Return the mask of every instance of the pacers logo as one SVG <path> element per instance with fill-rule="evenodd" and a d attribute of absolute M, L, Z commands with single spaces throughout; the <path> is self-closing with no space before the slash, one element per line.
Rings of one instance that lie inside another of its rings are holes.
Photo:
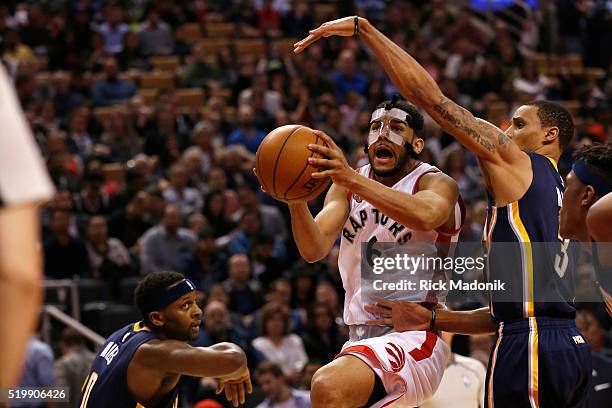
<path fill-rule="evenodd" d="M 393 372 L 397 373 L 397 372 L 401 371 L 405 364 L 405 353 L 403 349 L 399 346 L 393 343 L 387 343 L 385 350 L 387 351 L 389 358 L 389 362 L 391 366 Z"/>

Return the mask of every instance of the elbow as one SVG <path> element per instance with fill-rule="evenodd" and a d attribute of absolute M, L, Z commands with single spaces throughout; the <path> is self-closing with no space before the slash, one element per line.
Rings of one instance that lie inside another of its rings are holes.
<path fill-rule="evenodd" d="M 245 353 L 239 347 L 235 346 L 227 352 L 228 356 L 228 364 L 232 369 L 232 371 L 236 371 L 241 369 L 247 365 L 247 359 Z"/>
<path fill-rule="evenodd" d="M 319 254 L 313 251 L 309 252 L 305 251 L 304 252 L 300 251 L 300 254 L 305 261 L 309 263 L 314 263 L 319 261 L 324 258 L 325 258 L 325 254 Z"/>
<path fill-rule="evenodd" d="M 325 257 L 327 255 L 323 252 L 325 251 L 317 250 L 314 248 L 310 248 L 306 250 L 301 249 L 299 250 L 301 257 L 308 263 L 315 263 L 319 261 Z"/>
<path fill-rule="evenodd" d="M 223 354 L 224 358 L 224 365 L 232 372 L 240 369 L 245 366 L 246 366 L 247 362 L 246 356 L 244 352 L 240 347 L 235 344 L 227 342 L 219 343 L 213 347 L 221 350 Z"/>
<path fill-rule="evenodd" d="M 37 299 L 41 298 L 42 294 L 41 272 L 39 266 L 24 266 L 4 267 L 0 271 L 0 284 L 12 293 L 19 293 L 23 299 Z"/>

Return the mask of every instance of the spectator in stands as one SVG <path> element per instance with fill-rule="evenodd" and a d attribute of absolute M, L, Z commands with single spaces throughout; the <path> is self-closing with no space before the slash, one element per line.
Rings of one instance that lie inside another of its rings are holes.
<path fill-rule="evenodd" d="M 146 274 L 159 271 L 168 270 L 177 271 L 181 273 L 185 272 L 189 260 L 194 249 L 196 238 L 194 234 L 189 230 L 181 227 L 181 213 L 179 208 L 173 204 L 167 204 L 164 210 L 164 214 L 160 224 L 149 229 L 141 239 L 140 260 L 141 273 Z"/>
<path fill-rule="evenodd" d="M 478 188 L 480 183 L 478 177 L 479 171 L 473 167 L 468 165 L 466 156 L 469 154 L 458 143 L 453 143 L 443 150 L 441 154 L 440 167 L 444 173 L 456 180 L 461 196 L 465 202 L 472 203 L 479 199 L 484 198 L 482 189 Z"/>
<path fill-rule="evenodd" d="M 175 204 L 179 209 L 184 217 L 187 217 L 192 214 L 197 212 L 201 212 L 203 205 L 202 196 L 198 190 L 190 187 L 188 187 L 188 177 L 187 170 L 183 164 L 176 163 L 170 168 L 169 175 L 169 186 L 165 189 L 163 193 L 165 201 L 169 204 Z"/>
<path fill-rule="evenodd" d="M 82 187 L 81 191 L 73 196 L 74 209 L 79 216 L 83 218 L 95 215 L 106 215 L 110 213 L 112 208 L 110 196 L 103 188 L 105 180 L 104 175 L 101 170 L 95 170 L 85 173 L 82 180 Z"/>
<path fill-rule="evenodd" d="M 127 161 L 142 151 L 143 144 L 131 122 L 125 112 L 121 111 L 116 111 L 111 114 L 105 126 L 105 130 L 100 139 L 101 143 L 108 147 L 108 155 L 106 159 L 114 163 L 118 162 L 123 163 Z"/>
<path fill-rule="evenodd" d="M 227 211 L 227 200 L 223 192 L 219 190 L 212 190 L 205 195 L 203 213 L 209 222 L 214 234 L 215 238 L 218 238 L 226 236 L 235 229 L 235 223 L 226 215 Z M 222 175 L 222 170 L 213 168 L 209 174 L 209 179 L 217 170 Z"/>
<path fill-rule="evenodd" d="M 265 234 L 259 234 L 255 239 L 251 251 L 251 255 L 254 275 L 262 284 L 266 288 L 274 281 L 282 277 L 286 270 L 287 266 L 287 261 L 286 256 L 281 259 L 275 256 L 275 251 L 274 253 L 276 239 L 273 236 Z"/>
<path fill-rule="evenodd" d="M 194 253 L 189 262 L 186 272 L 186 276 L 194 282 L 198 287 L 198 289 L 208 292 L 213 284 L 223 282 L 227 276 L 225 269 L 227 264 L 227 260 L 225 254 L 216 244 L 213 230 L 207 227 L 199 233 Z"/>
<path fill-rule="evenodd" d="M 140 38 L 136 32 L 128 31 L 123 38 L 123 50 L 116 55 L 118 65 L 121 71 L 125 71 L 133 69 L 140 70 L 149 70 L 151 66 L 141 47 Z"/>
<path fill-rule="evenodd" d="M 121 103 L 126 101 L 136 94 L 136 89 L 132 83 L 126 80 L 118 78 L 118 66 L 115 57 L 107 57 L 104 63 L 104 78 L 95 82 L 92 89 L 92 99 L 95 106 L 109 106 Z"/>
<path fill-rule="evenodd" d="M 109 217 L 108 227 L 110 236 L 117 238 L 128 248 L 131 249 L 142 235 L 152 226 L 145 218 L 146 214 L 146 202 L 148 199 L 148 193 L 144 191 L 140 191 L 124 206 L 122 206 Z"/>
<path fill-rule="evenodd" d="M 246 183 L 239 186 L 236 190 L 238 195 L 238 199 L 241 207 L 233 216 L 233 221 L 238 221 L 246 211 L 255 210 L 259 212 L 261 219 L 262 227 L 261 232 L 269 236 L 278 237 L 284 242 L 288 236 L 287 226 L 278 207 L 261 203 L 257 192 L 254 187 Z"/>
<path fill-rule="evenodd" d="M 23 388 L 30 387 L 34 388 L 51 387 L 56 385 L 56 379 L 54 373 L 54 354 L 52 348 L 47 343 L 40 339 L 42 322 L 42 319 L 39 323 L 36 333 L 32 335 L 28 343 L 27 348 L 25 362 L 21 378 L 18 387 Z M 10 408 L 30 407 L 39 408 L 47 407 L 47 405 L 39 402 L 21 402 L 18 400 L 9 405 Z"/>
<path fill-rule="evenodd" d="M 188 183 L 200 193 L 206 190 L 207 186 L 206 181 L 206 175 L 212 164 L 211 156 L 206 153 L 198 146 L 191 146 L 182 153 L 181 162 L 185 168 L 189 179 Z"/>
<path fill-rule="evenodd" d="M 260 404 L 256 408 L 278 408 L 290 406 L 296 408 L 310 408 L 311 404 L 309 392 L 295 389 L 289 387 L 286 382 L 286 377 L 278 364 L 271 362 L 263 362 L 255 371 L 255 378 L 267 398 Z"/>
<path fill-rule="evenodd" d="M 71 237 L 69 233 L 70 223 L 70 212 L 58 209 L 51 212 L 50 225 L 51 235 L 44 244 L 44 255 L 45 275 L 49 278 L 63 279 L 67 278 L 70 279 L 76 276 L 88 276 L 91 268 L 86 249 L 83 243 Z"/>
<path fill-rule="evenodd" d="M 258 210 L 245 210 L 241 218 L 239 226 L 236 233 L 228 244 L 228 250 L 230 254 L 250 254 L 254 244 L 262 230 L 262 221 L 261 216 Z M 272 256 L 278 259 L 283 259 L 286 253 L 286 249 L 285 245 L 280 237 L 276 236 L 274 239 L 274 244 Z"/>
<path fill-rule="evenodd" d="M 315 296 L 315 301 L 318 303 L 322 303 L 326 305 L 332 312 L 334 316 L 334 321 L 341 321 L 343 312 L 338 293 L 336 289 L 333 284 L 327 281 L 323 280 L 316 285 Z"/>
<path fill-rule="evenodd" d="M 129 30 L 128 26 L 123 21 L 123 9 L 117 4 L 110 4 L 105 10 L 105 21 L 97 27 L 97 32 L 101 34 L 103 38 L 105 51 L 112 54 L 120 53 L 123 49 L 123 37 Z"/>
<path fill-rule="evenodd" d="M 71 153 L 76 154 L 82 160 L 88 157 L 93 152 L 94 146 L 93 138 L 89 133 L 87 127 L 87 118 L 78 110 L 74 110 L 70 116 L 68 137 L 66 141 Z"/>
<path fill-rule="evenodd" d="M 347 94 L 350 91 L 355 91 L 361 95 L 366 95 L 367 87 L 367 78 L 358 68 L 355 55 L 353 51 L 348 49 L 341 50 L 341 52 L 336 62 L 337 70 L 332 74 L 331 79 L 334 85 L 336 98 L 340 101 L 344 102 Z"/>
<path fill-rule="evenodd" d="M 222 75 L 214 65 L 211 66 L 206 44 L 203 42 L 198 42 L 192 47 L 190 57 L 189 55 L 188 63 L 181 67 L 179 71 L 179 76 L 184 84 L 188 87 L 192 88 L 201 87 L 209 87 L 221 79 Z"/>
<path fill-rule="evenodd" d="M 70 396 L 70 402 L 69 406 L 75 408 L 79 408 L 79 399 L 75 397 L 78 396 L 89 371 L 90 366 L 96 355 L 88 350 L 85 343 L 85 339 L 75 330 L 71 328 L 66 328 L 62 333 L 60 340 L 60 348 L 62 356 L 54 363 L 54 371 L 57 387 L 66 387 Z"/>
<path fill-rule="evenodd" d="M 262 291 L 259 282 L 252 279 L 251 266 L 248 256 L 243 254 L 235 254 L 230 257 L 228 261 L 228 272 L 229 278 L 223 282 L 223 287 L 230 299 L 229 309 L 242 315 L 250 315 L 262 305 Z"/>
<path fill-rule="evenodd" d="M 302 336 L 306 352 L 309 358 L 320 362 L 326 364 L 332 361 L 347 339 L 340 335 L 332 310 L 326 304 L 320 303 L 315 303 L 309 310 L 307 318 L 308 324 L 306 331 Z"/>
<path fill-rule="evenodd" d="M 262 131 L 255 128 L 255 114 L 252 106 L 245 104 L 239 107 L 238 112 L 238 117 L 239 127 L 232 132 L 228 137 L 227 142 L 228 145 L 237 144 L 243 144 L 251 153 L 256 153 L 257 149 L 264 138 L 266 134 Z"/>
<path fill-rule="evenodd" d="M 315 97 L 325 94 L 332 94 L 334 90 L 332 83 L 321 74 L 320 68 L 317 64 L 317 62 L 311 59 L 307 59 L 304 63 L 303 67 L 304 71 L 304 78 L 303 80 L 305 85 L 311 94 Z"/>
<path fill-rule="evenodd" d="M 252 343 L 253 347 L 262 354 L 265 360 L 277 364 L 281 367 L 283 374 L 291 381 L 298 378 L 304 366 L 308 360 L 301 337 L 291 333 L 288 308 L 273 302 L 269 302 L 263 307 L 259 319 L 259 325 L 260 337 L 255 338 Z"/>
<path fill-rule="evenodd" d="M 141 26 L 138 31 L 142 51 L 146 56 L 155 55 L 169 55 L 173 51 L 174 45 L 174 40 L 170 26 L 165 22 L 161 20 L 159 13 L 155 8 L 151 8 L 148 13 L 146 21 Z"/>
<path fill-rule="evenodd" d="M 120 280 L 129 275 L 132 271 L 132 264 L 130 256 L 126 248 L 121 241 L 116 238 L 108 238 L 108 229 L 106 219 L 101 216 L 92 216 L 89 220 L 87 227 L 87 241 L 86 246 L 91 266 L 91 273 L 94 278 L 99 279 L 103 279 L 110 284 L 112 288 L 118 291 Z"/>
<path fill-rule="evenodd" d="M 309 10 L 309 3 L 305 0 L 294 0 L 292 7 L 282 18 L 281 24 L 282 24 L 284 34 L 288 37 L 292 37 L 303 38 L 307 36 L 310 29 L 315 26 L 313 17 Z"/>
<path fill-rule="evenodd" d="M 199 336 L 191 345 L 202 347 L 206 347 L 223 342 L 231 342 L 237 344 L 246 352 L 250 351 L 250 346 L 245 331 L 238 326 L 234 326 L 231 321 L 229 311 L 224 303 L 213 300 L 208 303 L 204 309 L 205 316 L 203 325 L 200 329 Z"/>
<path fill-rule="evenodd" d="M 64 118 L 68 116 L 70 112 L 80 105 L 83 101 L 83 96 L 71 89 L 71 83 L 72 79 L 70 73 L 63 71 L 56 71 L 52 77 L 52 100 L 56 115 L 60 118 Z"/>
<path fill-rule="evenodd" d="M 252 81 L 252 85 L 239 93 L 238 106 L 248 105 L 252 105 L 254 101 L 254 96 L 257 94 L 263 96 L 263 107 L 269 115 L 274 115 L 282 105 L 281 95 L 277 90 L 270 89 L 268 76 L 264 73 L 260 73 L 255 75 Z"/>

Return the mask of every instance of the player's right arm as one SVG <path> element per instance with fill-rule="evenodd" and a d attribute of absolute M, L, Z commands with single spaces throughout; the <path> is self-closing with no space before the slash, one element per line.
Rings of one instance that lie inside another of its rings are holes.
<path fill-rule="evenodd" d="M 334 184 L 333 183 L 326 196 L 323 208 L 315 218 L 313 218 L 306 202 L 288 202 L 291 215 L 291 220 L 293 236 L 301 256 L 308 262 L 312 263 L 321 259 L 328 255 L 336 240 L 349 214 L 349 203 L 347 199 L 347 190 Z"/>
<path fill-rule="evenodd" d="M 156 373 L 163 379 L 168 373 L 204 377 L 216 378 L 219 382 L 217 393 L 225 391 L 226 398 L 236 406 L 245 402 L 245 386 L 248 393 L 252 393 L 252 386 L 245 353 L 240 347 L 231 343 L 221 343 L 208 347 L 193 347 L 184 342 L 171 340 L 148 342 L 139 347 L 130 363 L 130 367 L 137 376 L 147 376 L 147 373 Z M 142 381 L 148 381 L 144 378 L 139 378 L 129 384 L 138 384 Z"/>
<path fill-rule="evenodd" d="M 132 361 L 139 366 L 154 368 L 163 372 L 202 377 L 210 377 L 228 379 L 238 378 L 246 367 L 247 362 L 245 354 L 241 348 L 231 343 L 221 343 L 208 347 L 193 347 L 184 342 L 171 340 L 155 341 L 148 342 L 139 347 Z"/>

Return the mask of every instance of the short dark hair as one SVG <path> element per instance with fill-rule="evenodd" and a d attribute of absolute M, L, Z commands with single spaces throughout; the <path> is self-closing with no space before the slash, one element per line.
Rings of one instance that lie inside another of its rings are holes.
<path fill-rule="evenodd" d="M 283 334 L 285 335 L 289 334 L 290 328 L 289 312 L 286 307 L 282 305 L 275 302 L 269 302 L 261 308 L 261 311 L 259 324 L 260 336 L 268 336 L 266 324 L 268 320 L 269 320 L 275 315 L 279 313 L 283 316 L 284 322 L 284 327 Z"/>
<path fill-rule="evenodd" d="M 393 108 L 397 108 L 407 113 L 409 117 L 407 121 L 409 125 L 418 136 L 421 137 L 422 129 L 423 131 L 424 120 L 423 116 L 414 105 L 403 99 L 396 99 L 395 96 L 393 100 L 387 100 L 377 105 L 374 110 L 386 107 L 388 105 Z"/>
<path fill-rule="evenodd" d="M 268 361 L 264 361 L 256 368 L 255 372 L 255 376 L 258 377 L 264 374 L 270 374 L 277 378 L 283 377 L 283 373 L 281 368 L 278 364 Z"/>
<path fill-rule="evenodd" d="M 608 142 L 606 143 L 596 143 L 584 146 L 575 152 L 574 156 L 574 160 L 583 160 L 588 168 L 591 172 L 607 182 L 607 183 L 612 184 L 612 143 Z"/>
<path fill-rule="evenodd" d="M 537 114 L 542 127 L 550 127 L 554 126 L 559 128 L 559 145 L 562 152 L 569 146 L 573 138 L 574 132 L 574 122 L 571 114 L 566 108 L 559 104 L 554 102 L 543 100 L 539 100 L 526 103 L 527 106 L 534 106 L 538 108 Z"/>
<path fill-rule="evenodd" d="M 67 328 L 63 330 L 60 339 L 61 343 L 69 346 L 78 345 L 84 345 L 85 341 L 84 337 L 77 331 L 71 328 Z"/>
<path fill-rule="evenodd" d="M 176 283 L 184 279 L 183 275 L 177 272 L 166 271 L 152 273 L 146 276 L 143 280 L 139 282 L 134 292 L 134 300 L 136 305 L 140 311 L 145 323 L 150 323 L 148 316 L 148 314 L 152 311 L 147 309 L 147 305 L 151 304 L 155 299 L 159 298 L 164 290 Z"/>

